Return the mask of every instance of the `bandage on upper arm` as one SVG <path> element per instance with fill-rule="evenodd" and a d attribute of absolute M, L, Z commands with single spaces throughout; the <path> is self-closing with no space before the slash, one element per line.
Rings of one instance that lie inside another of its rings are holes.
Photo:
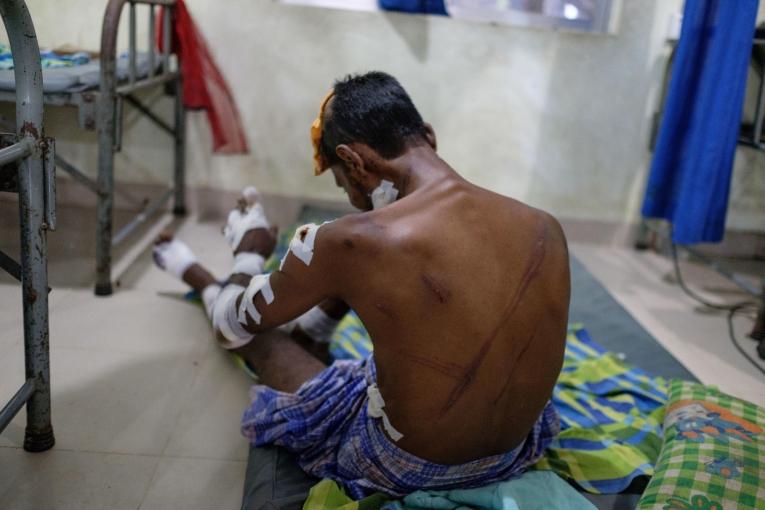
<path fill-rule="evenodd" d="M 260 274 L 252 277 L 247 287 L 230 285 L 223 289 L 217 297 L 212 313 L 214 326 L 228 342 L 224 347 L 229 348 L 236 348 L 250 341 L 254 336 L 245 329 L 250 321 L 257 325 L 262 323 L 264 310 L 259 309 L 256 300 L 257 294 L 261 295 L 266 306 L 270 305 L 275 301 L 276 297 L 271 286 L 271 274 Z M 310 266 L 313 259 L 317 232 L 322 225 L 308 224 L 297 229 L 296 233 L 290 243 L 288 251 L 281 262 L 280 271 L 284 269 L 285 262 L 290 253 L 306 266 Z M 241 294 L 241 299 L 237 307 L 236 301 Z"/>

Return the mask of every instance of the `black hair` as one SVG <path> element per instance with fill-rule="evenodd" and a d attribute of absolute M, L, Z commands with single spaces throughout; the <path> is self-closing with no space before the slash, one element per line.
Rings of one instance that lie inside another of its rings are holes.
<path fill-rule="evenodd" d="M 325 114 L 321 143 L 321 150 L 324 157 L 330 165 L 340 162 L 335 152 L 337 145 L 355 142 L 364 143 L 386 159 L 391 159 L 401 155 L 408 146 L 425 140 L 426 131 L 424 122 L 408 94 L 394 77 L 380 71 L 374 71 L 359 75 L 350 75 L 336 82 L 334 86 L 334 94 L 329 112 Z"/>

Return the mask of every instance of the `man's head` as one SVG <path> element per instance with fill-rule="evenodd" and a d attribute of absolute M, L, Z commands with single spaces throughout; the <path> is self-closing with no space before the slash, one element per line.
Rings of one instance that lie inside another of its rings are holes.
<path fill-rule="evenodd" d="M 336 82 L 332 93 L 323 110 L 316 146 L 320 172 L 331 168 L 338 185 L 345 189 L 352 204 L 359 209 L 371 209 L 370 193 L 386 178 L 395 178 L 393 166 L 388 163 L 401 156 L 408 150 L 416 146 L 428 145 L 435 150 L 435 138 L 431 127 L 425 123 L 406 92 L 396 79 L 382 72 L 370 72 L 362 75 L 349 76 Z"/>

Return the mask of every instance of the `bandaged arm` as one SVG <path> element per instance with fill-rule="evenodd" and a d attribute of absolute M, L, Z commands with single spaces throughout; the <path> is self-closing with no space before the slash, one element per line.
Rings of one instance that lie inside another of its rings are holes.
<path fill-rule="evenodd" d="M 339 298 L 339 283 L 341 276 L 338 271 L 337 242 L 339 227 L 333 224 L 316 225 L 310 224 L 298 229 L 278 270 L 268 275 L 256 275 L 251 278 L 240 275 L 233 276 L 231 282 L 220 291 L 212 307 L 212 322 L 222 346 L 229 349 L 240 347 L 250 341 L 256 333 L 276 327 L 298 318 L 327 298 Z"/>

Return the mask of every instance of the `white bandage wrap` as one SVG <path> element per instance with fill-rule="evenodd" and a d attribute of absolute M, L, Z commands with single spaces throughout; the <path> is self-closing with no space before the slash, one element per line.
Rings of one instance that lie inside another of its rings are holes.
<path fill-rule="evenodd" d="M 315 306 L 296 319 L 287 324 L 291 333 L 297 326 L 306 334 L 316 342 L 329 343 L 332 335 L 340 321 L 329 316 L 319 306 Z"/>
<path fill-rule="evenodd" d="M 158 266 L 174 276 L 180 279 L 188 268 L 197 261 L 196 257 L 186 244 L 177 239 L 154 245 L 153 250 L 153 259 Z"/>
<path fill-rule="evenodd" d="M 251 276 L 262 274 L 265 263 L 265 258 L 261 255 L 257 253 L 247 252 L 242 252 L 234 256 L 234 265 L 232 270 L 232 274 L 242 273 Z"/>
<path fill-rule="evenodd" d="M 214 306 L 221 292 L 221 287 L 217 284 L 211 284 L 204 288 L 201 294 L 201 296 L 208 318 L 212 319 Z"/>
<path fill-rule="evenodd" d="M 274 295 L 270 285 L 270 275 L 259 274 L 253 277 L 250 282 L 245 292 L 239 307 L 238 314 L 238 321 L 241 323 L 246 323 L 248 314 L 256 324 L 260 324 L 261 320 L 261 313 L 255 308 L 254 299 L 257 293 L 261 293 L 267 305 L 270 305 L 274 300 Z"/>
<path fill-rule="evenodd" d="M 367 411 L 368 415 L 374 418 L 381 418 L 383 421 L 383 427 L 392 440 L 396 442 L 403 438 L 403 434 L 396 430 L 391 423 L 387 415 L 383 409 L 385 407 L 385 403 L 381 394 L 376 384 L 372 384 L 367 387 L 368 402 Z"/>
<path fill-rule="evenodd" d="M 218 297 L 213 306 L 213 316 L 212 318 L 213 326 L 228 342 L 221 345 L 227 349 L 234 349 L 248 343 L 254 336 L 245 330 L 242 324 L 238 321 L 237 314 L 236 299 L 245 289 L 241 285 L 229 284 L 219 293 Z"/>
<path fill-rule="evenodd" d="M 256 203 L 250 206 L 243 212 L 238 209 L 232 210 L 229 214 L 226 225 L 224 228 L 224 236 L 230 247 L 234 250 L 238 247 L 245 233 L 252 229 L 261 228 L 269 228 L 269 223 L 266 217 L 263 207 L 260 203 Z"/>
<path fill-rule="evenodd" d="M 372 191 L 370 197 L 373 205 L 373 209 L 378 209 L 389 204 L 394 202 L 398 196 L 399 190 L 394 187 L 394 183 L 386 180 L 382 180 L 380 185 Z"/>

